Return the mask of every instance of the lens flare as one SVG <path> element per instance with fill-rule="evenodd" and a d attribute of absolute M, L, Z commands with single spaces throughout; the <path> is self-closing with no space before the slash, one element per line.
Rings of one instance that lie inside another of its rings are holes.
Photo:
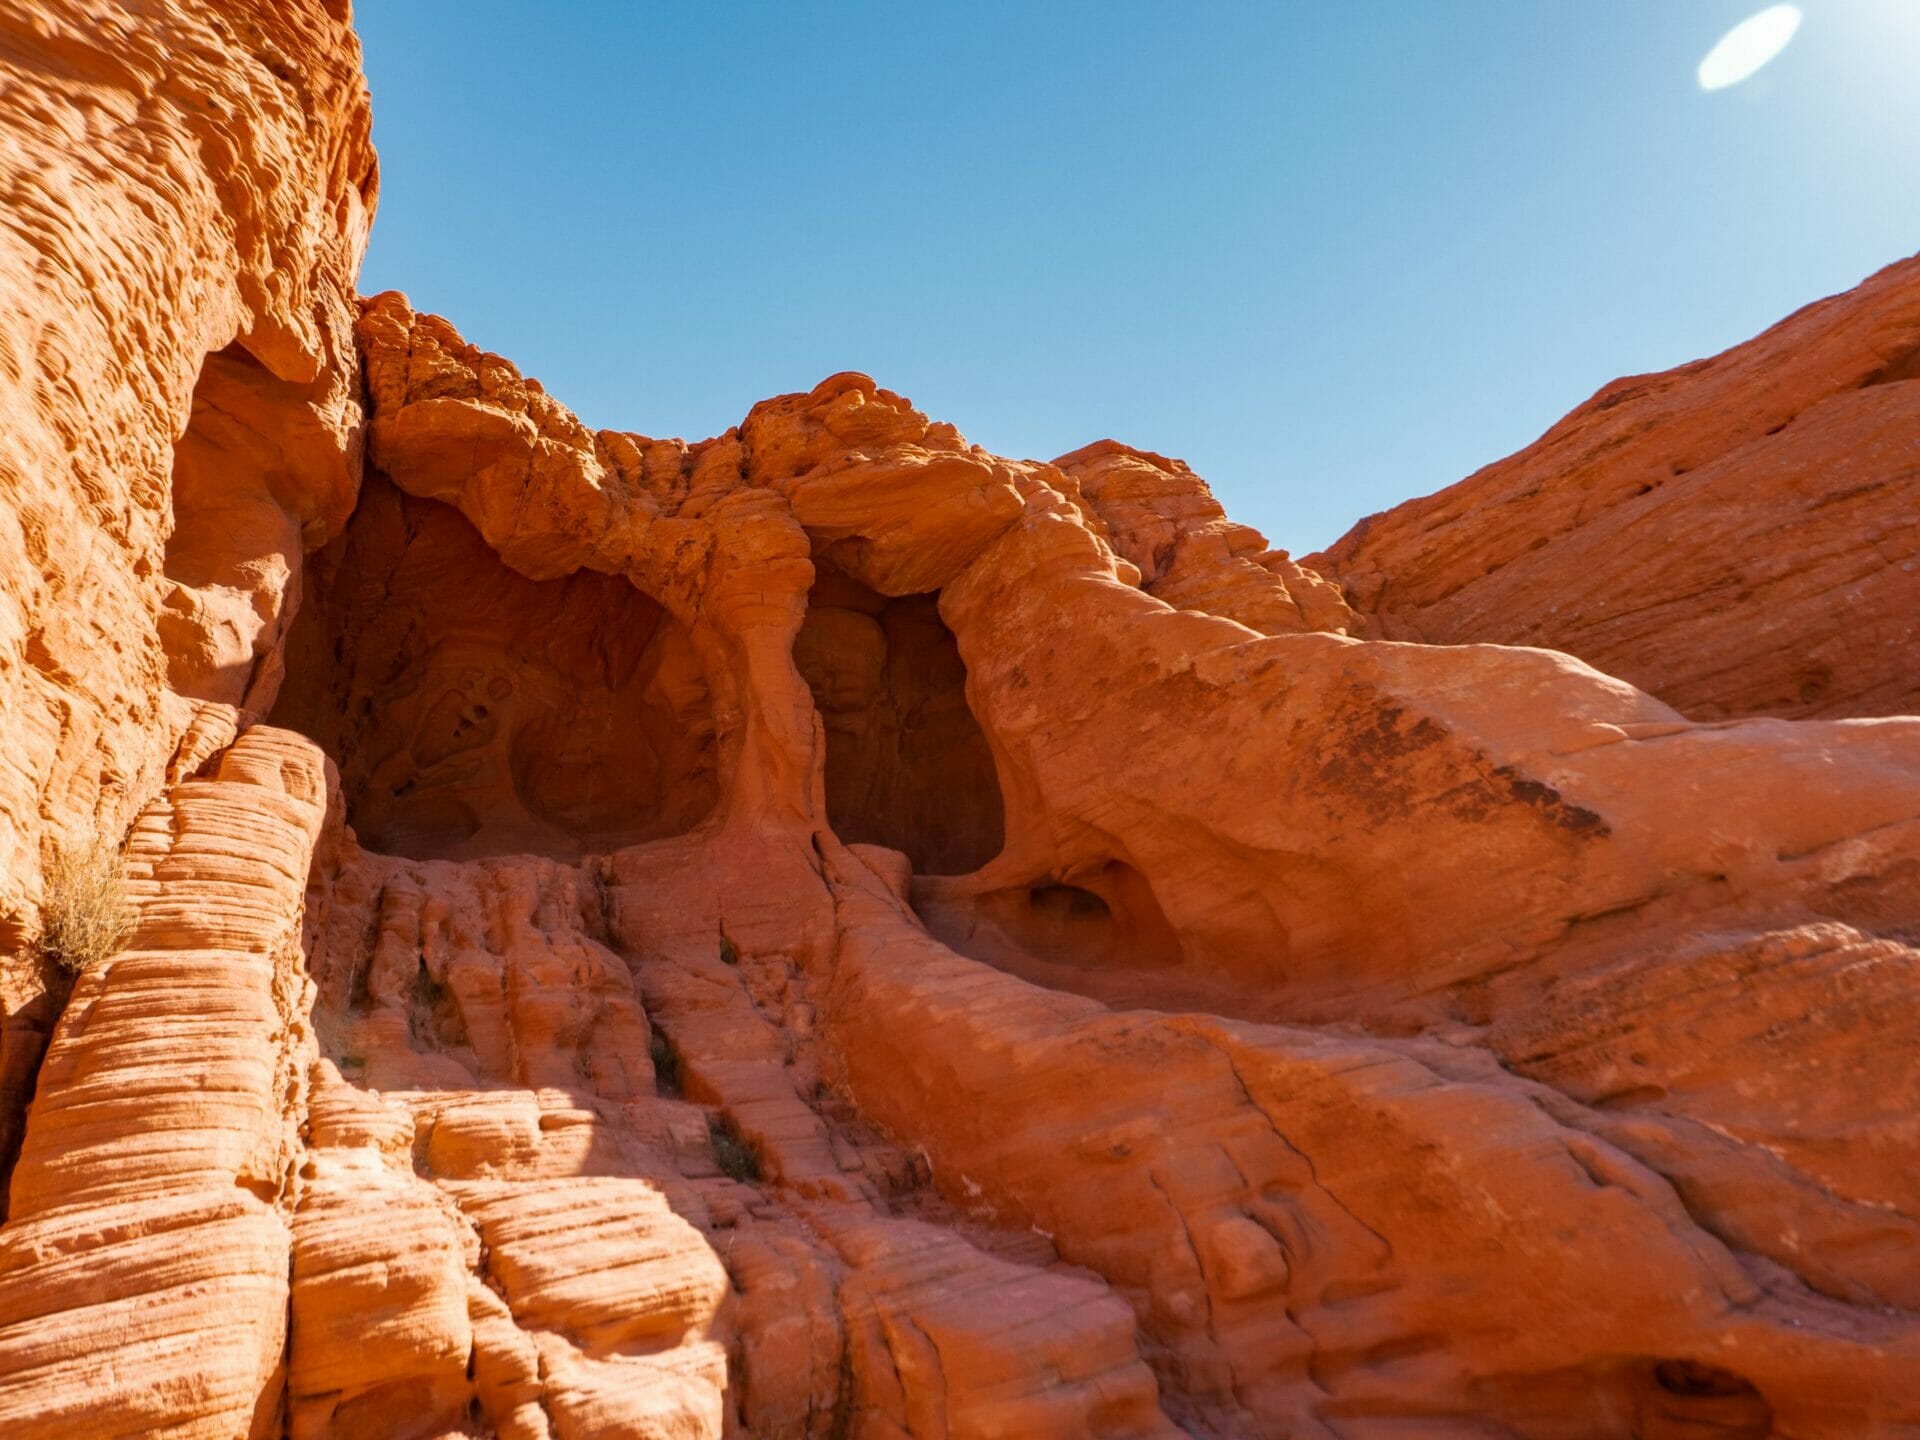
<path fill-rule="evenodd" d="M 1702 91 L 1715 91 L 1742 83 L 1779 55 L 1792 40 L 1802 21 L 1802 12 L 1795 4 L 1777 4 L 1760 11 L 1729 30 L 1701 61 L 1696 75 Z"/>

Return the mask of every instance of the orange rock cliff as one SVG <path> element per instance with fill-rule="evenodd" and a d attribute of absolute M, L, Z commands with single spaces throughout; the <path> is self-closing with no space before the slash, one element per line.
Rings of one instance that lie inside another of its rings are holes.
<path fill-rule="evenodd" d="M 1904 262 L 1714 360 L 1611 385 L 1529 449 L 1298 562 L 1234 523 L 1184 464 L 1106 441 L 1047 464 L 994 457 L 859 374 L 758 404 L 735 430 L 697 445 L 587 428 L 536 383 L 397 295 L 355 295 L 378 182 L 346 0 L 39 0 L 0 19 L 0 1015 L 0 1435 L 42 1437 L 1530 1437 L 1851 1437 L 1920 1435 L 1920 718 L 1920 449 L 1920 260 Z M 127 923 L 77 974 L 58 962 L 62 864 L 106 847 L 120 853 Z"/>

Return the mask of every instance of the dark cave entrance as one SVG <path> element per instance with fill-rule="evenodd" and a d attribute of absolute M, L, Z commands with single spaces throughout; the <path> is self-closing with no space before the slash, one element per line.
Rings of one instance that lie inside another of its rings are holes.
<path fill-rule="evenodd" d="M 826 733 L 825 780 L 829 821 L 843 842 L 880 844 L 906 853 L 918 874 L 958 875 L 976 870 L 999 852 L 1003 842 L 1002 798 L 990 747 L 966 700 L 966 672 L 954 637 L 940 618 L 935 594 L 884 597 L 816 556 L 816 578 L 794 650 L 795 664 L 809 685 Z"/>
<path fill-rule="evenodd" d="M 304 599 L 289 634 L 285 682 L 271 719 L 316 739 L 339 764 L 349 822 L 369 849 L 425 860 L 526 852 L 568 859 L 686 832 L 714 810 L 718 791 L 716 745 L 706 680 L 684 627 L 622 577 L 586 572 L 537 583 L 508 568 L 455 508 L 404 494 L 371 471 L 346 532 L 309 559 Z"/>

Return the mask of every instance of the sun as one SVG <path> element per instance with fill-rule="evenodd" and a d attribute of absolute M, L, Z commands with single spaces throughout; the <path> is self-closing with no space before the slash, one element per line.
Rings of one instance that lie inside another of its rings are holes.
<path fill-rule="evenodd" d="M 1730 29 L 1699 63 L 1697 75 L 1701 90 L 1714 91 L 1741 84 L 1778 56 L 1792 40 L 1802 21 L 1802 11 L 1794 4 L 1775 4 L 1757 13 Z"/>

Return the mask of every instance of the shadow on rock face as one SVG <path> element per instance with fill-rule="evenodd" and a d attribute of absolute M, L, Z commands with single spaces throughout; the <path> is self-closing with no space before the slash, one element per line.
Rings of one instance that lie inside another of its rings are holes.
<path fill-rule="evenodd" d="M 934 594 L 888 597 L 877 594 L 824 560 L 816 559 L 817 578 L 794 652 L 795 664 L 807 681 L 826 732 L 826 784 L 828 815 L 837 834 L 848 843 L 879 844 L 906 853 L 918 873 L 959 874 L 976 870 L 999 852 L 1003 837 L 1002 801 L 990 747 L 965 698 L 966 672 L 953 636 L 941 619 Z"/>
<path fill-rule="evenodd" d="M 716 794 L 715 746 L 706 685 L 684 628 L 625 579 L 588 572 L 536 583 L 507 568 L 460 514 L 437 502 L 406 497 L 374 475 L 345 534 L 311 559 L 307 596 L 289 638 L 289 679 L 273 718 L 318 740 L 339 763 L 351 822 L 369 847 L 422 860 L 525 852 L 565 858 L 685 832 L 712 811 Z"/>
<path fill-rule="evenodd" d="M 339 418 L 328 410 L 327 381 L 303 385 L 280 380 L 238 342 L 207 356 L 196 385 L 189 424 L 174 446 L 171 490 L 172 524 L 164 555 L 165 592 L 154 623 L 166 655 L 169 688 L 191 699 L 257 707 L 270 700 L 278 674 L 279 647 L 299 598 L 303 545 L 337 527 L 351 503 L 359 468 L 357 448 L 327 441 Z"/>

